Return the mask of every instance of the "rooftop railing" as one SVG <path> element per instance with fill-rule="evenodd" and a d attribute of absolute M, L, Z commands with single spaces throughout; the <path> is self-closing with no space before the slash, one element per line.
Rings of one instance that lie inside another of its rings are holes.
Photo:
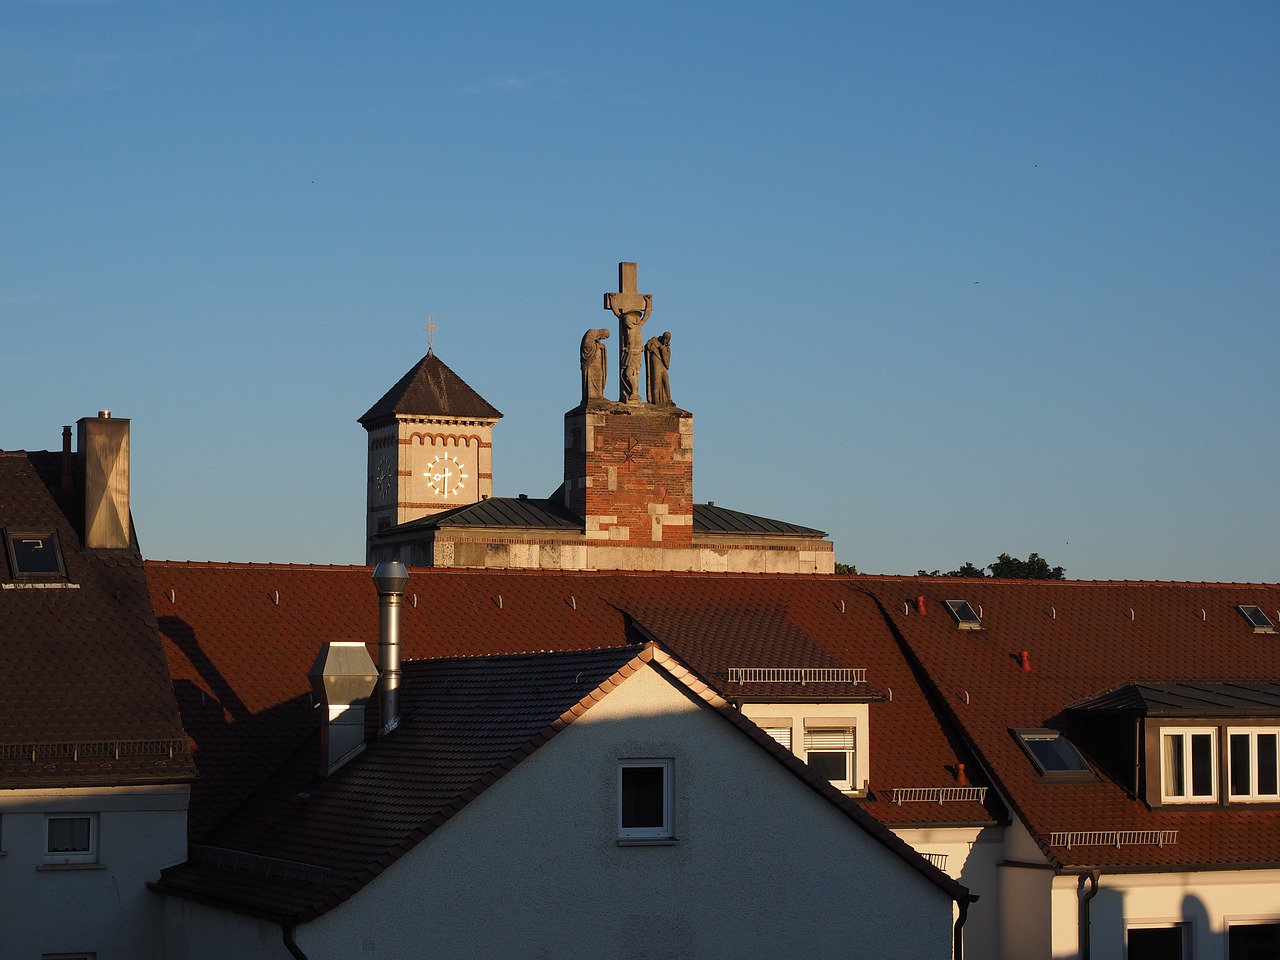
<path fill-rule="evenodd" d="M 966 786 L 958 787 L 894 788 L 891 792 L 891 801 L 899 805 L 909 802 L 935 802 L 941 805 L 946 802 L 956 802 L 969 801 L 984 802 L 987 787 Z"/>
<path fill-rule="evenodd" d="M 729 683 L 797 683 L 803 685 L 810 683 L 837 683 L 866 684 L 866 668 L 816 668 L 794 667 L 769 667 L 757 668 L 729 667 Z"/>

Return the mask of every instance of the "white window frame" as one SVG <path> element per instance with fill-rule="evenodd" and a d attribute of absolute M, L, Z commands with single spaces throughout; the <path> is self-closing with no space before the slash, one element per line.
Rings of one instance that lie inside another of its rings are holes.
<path fill-rule="evenodd" d="M 673 760 L 669 758 L 637 758 L 620 760 L 618 764 L 617 785 L 617 824 L 619 841 L 637 842 L 667 841 L 673 839 L 672 814 L 672 796 Z M 662 808 L 661 823 L 652 825 L 624 825 L 624 792 L 625 770 L 636 768 L 654 768 L 662 770 Z"/>
<path fill-rule="evenodd" d="M 47 814 L 45 818 L 45 842 L 44 863 L 54 865 L 84 864 L 98 862 L 98 847 L 99 841 L 98 818 L 96 814 L 75 813 L 77 814 Z M 63 850 L 54 850 L 51 846 L 51 834 L 53 824 L 60 821 L 86 821 L 88 826 L 88 839 L 85 849 Z"/>
<path fill-rule="evenodd" d="M 857 774 L 857 726 L 852 718 L 806 718 L 803 737 L 804 757 L 806 764 L 810 763 L 811 754 L 844 754 L 847 776 L 841 779 L 830 779 L 831 784 L 841 791 L 853 792 Z"/>
<path fill-rule="evenodd" d="M 1230 802 L 1280 802 L 1280 763 L 1277 767 L 1277 790 L 1271 793 L 1259 793 L 1258 761 L 1260 755 L 1257 742 L 1259 734 L 1276 738 L 1277 759 L 1280 762 L 1280 727 L 1238 727 L 1227 729 L 1227 794 Z M 1233 738 L 1247 736 L 1249 743 L 1249 791 L 1242 793 L 1235 793 L 1232 747 Z"/>
<path fill-rule="evenodd" d="M 1165 727 L 1160 730 L 1159 746 L 1161 799 L 1165 803 L 1211 803 L 1217 800 L 1219 793 L 1218 773 L 1219 757 L 1218 728 L 1203 727 Z M 1212 787 L 1208 793 L 1193 793 L 1194 776 L 1192 743 L 1194 738 L 1206 737 L 1210 745 L 1209 770 Z M 1180 752 L 1183 778 L 1183 793 L 1174 793 L 1169 789 L 1170 773 L 1166 768 L 1169 756 L 1168 742 L 1175 737 L 1182 737 Z"/>
<path fill-rule="evenodd" d="M 1259 926 L 1280 926 L 1280 917 L 1263 915 L 1259 916 L 1225 916 L 1225 956 L 1230 957 L 1231 935 L 1233 928 Z"/>

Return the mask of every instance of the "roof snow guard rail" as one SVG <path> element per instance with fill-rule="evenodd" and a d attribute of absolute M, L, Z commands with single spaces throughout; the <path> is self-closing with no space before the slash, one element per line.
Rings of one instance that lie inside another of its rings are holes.
<path fill-rule="evenodd" d="M 908 802 L 935 802 L 940 805 L 945 802 L 972 801 L 984 803 L 987 787 L 963 787 L 892 788 L 891 801 L 899 805 Z"/>
<path fill-rule="evenodd" d="M 120 759 L 126 757 L 166 756 L 171 759 L 186 749 L 186 741 L 179 739 L 149 740 L 82 741 L 0 744 L 0 760 L 28 760 L 32 762 L 42 759 L 48 760 L 69 759 L 73 761 L 94 758 Z"/>
<path fill-rule="evenodd" d="M 1048 842 L 1050 846 L 1064 847 L 1069 849 L 1075 846 L 1109 846 L 1118 847 L 1130 845 L 1150 845 L 1163 846 L 1176 844 L 1178 830 L 1160 830 L 1130 831 L 1078 831 L 1054 832 L 1049 834 Z"/>
<path fill-rule="evenodd" d="M 227 848 L 192 844 L 189 849 L 189 861 L 213 866 L 241 874 L 269 879 L 281 879 L 318 890 L 327 889 L 333 883 L 333 871 L 328 868 L 306 863 L 253 854 Z"/>
<path fill-rule="evenodd" d="M 802 668 L 798 667 L 758 668 L 730 667 L 728 671 L 729 683 L 798 683 L 803 685 L 809 683 L 841 683 L 866 684 L 866 668 Z"/>

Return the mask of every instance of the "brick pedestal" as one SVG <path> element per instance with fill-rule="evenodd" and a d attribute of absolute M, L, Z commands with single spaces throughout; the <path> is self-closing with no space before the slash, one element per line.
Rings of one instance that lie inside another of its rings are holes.
<path fill-rule="evenodd" d="M 692 541 L 693 487 L 693 415 L 675 406 L 618 403 L 603 399 L 593 399 L 565 414 L 565 506 L 584 517 L 587 540 L 607 541 L 618 546 L 689 547 Z"/>

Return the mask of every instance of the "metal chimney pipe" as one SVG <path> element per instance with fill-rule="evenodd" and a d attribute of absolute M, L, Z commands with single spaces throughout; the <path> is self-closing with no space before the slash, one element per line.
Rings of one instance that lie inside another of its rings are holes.
<path fill-rule="evenodd" d="M 403 591 L 408 579 L 407 569 L 401 561 L 387 561 L 378 564 L 374 569 L 373 576 L 380 602 L 379 658 L 381 722 L 380 737 L 388 734 L 399 725 L 399 690 L 401 677 L 400 662 L 400 628 Z"/>
<path fill-rule="evenodd" d="M 70 424 L 63 427 L 62 440 L 61 483 L 61 490 L 64 495 L 70 495 L 73 491 L 72 454 L 72 432 Z"/>

